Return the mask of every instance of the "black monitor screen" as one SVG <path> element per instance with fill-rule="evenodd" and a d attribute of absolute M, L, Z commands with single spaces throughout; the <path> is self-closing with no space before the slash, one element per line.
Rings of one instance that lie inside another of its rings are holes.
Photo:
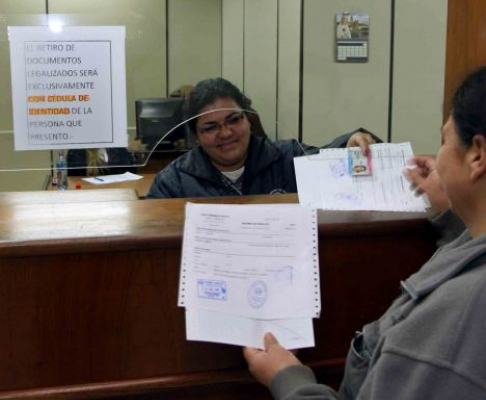
<path fill-rule="evenodd" d="M 168 150 L 180 147 L 180 140 L 184 141 L 187 149 L 187 140 L 186 129 L 184 125 L 174 130 L 172 129 L 182 122 L 182 108 L 183 98 L 146 98 L 135 100 L 137 137 L 136 138 L 146 145 L 149 150 L 156 148 L 160 150 Z"/>

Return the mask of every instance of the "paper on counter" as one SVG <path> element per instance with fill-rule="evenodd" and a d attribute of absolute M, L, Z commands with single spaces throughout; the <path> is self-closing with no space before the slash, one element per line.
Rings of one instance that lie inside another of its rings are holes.
<path fill-rule="evenodd" d="M 143 178 L 143 176 L 131 173 L 132 172 L 126 172 L 122 174 L 107 175 L 87 178 L 82 178 L 83 180 L 92 184 L 99 185 L 107 184 L 112 183 L 128 181 L 138 180 Z"/>

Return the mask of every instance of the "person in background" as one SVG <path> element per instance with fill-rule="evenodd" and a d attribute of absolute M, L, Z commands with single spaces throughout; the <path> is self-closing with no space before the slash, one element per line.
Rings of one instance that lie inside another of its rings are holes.
<path fill-rule="evenodd" d="M 406 173 L 418 194 L 427 192 L 435 211 L 443 211 L 449 204 L 453 211 L 463 222 L 466 229 L 453 241 L 441 247 L 421 269 L 402 283 L 402 293 L 380 319 L 366 326 L 353 339 L 347 360 L 344 378 L 338 393 L 323 384 L 318 384 L 312 371 L 306 367 L 290 352 L 282 348 L 271 333 L 266 334 L 264 340 L 265 350 L 244 347 L 243 352 L 254 378 L 269 387 L 276 400 L 319 399 L 367 400 L 456 399 L 480 400 L 486 398 L 486 347 L 484 340 L 486 321 L 483 314 L 486 307 L 486 66 L 466 78 L 454 94 L 451 114 L 441 131 L 443 142 L 436 159 L 415 157 L 413 161 L 419 169 Z"/>
<path fill-rule="evenodd" d="M 195 144 L 191 135 L 187 134 L 187 130 L 186 130 L 184 125 L 183 125 L 171 132 L 169 136 L 173 144 L 175 150 L 184 150 L 193 148 Z M 190 85 L 182 85 L 170 93 L 168 97 L 175 98 L 180 98 L 184 100 L 188 97 L 194 86 Z M 182 105 L 174 111 L 174 119 L 177 121 L 182 121 L 183 115 Z"/>
<path fill-rule="evenodd" d="M 222 78 L 217 78 L 200 81 L 190 93 L 185 104 L 185 114 L 191 131 L 196 137 L 198 145 L 189 152 L 178 158 L 156 175 L 147 198 L 176 198 L 288 193 L 297 192 L 296 180 L 293 162 L 293 157 L 319 152 L 317 147 L 302 145 L 295 140 L 270 141 L 264 133 L 258 118 L 251 107 L 251 101 L 232 83 Z M 364 151 L 368 151 L 368 145 L 381 140 L 361 128 L 348 134 L 340 136 L 326 147 L 360 146 Z"/>
<path fill-rule="evenodd" d="M 136 172 L 136 167 L 132 166 L 135 164 L 133 154 L 125 148 L 95 148 L 93 149 L 74 149 L 68 150 L 67 154 L 68 176 L 94 176 L 110 174 L 121 174 L 127 172 Z"/>

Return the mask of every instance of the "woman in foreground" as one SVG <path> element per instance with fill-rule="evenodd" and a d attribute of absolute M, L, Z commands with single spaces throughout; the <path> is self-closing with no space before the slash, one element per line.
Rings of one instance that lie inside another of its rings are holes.
<path fill-rule="evenodd" d="M 243 352 L 253 376 L 270 389 L 275 399 L 358 399 L 362 400 L 449 399 L 486 399 L 486 260 L 486 66 L 473 73 L 463 82 L 454 95 L 451 115 L 441 131 L 443 143 L 435 161 L 421 167 L 422 177 L 415 173 L 409 174 L 409 180 L 429 189 L 429 196 L 432 203 L 447 196 L 452 210 L 465 223 L 466 229 L 456 240 L 441 247 L 419 271 L 402 283 L 402 293 L 380 319 L 365 326 L 353 341 L 348 355 L 344 379 L 338 392 L 323 384 L 317 383 L 313 372 L 302 364 L 293 354 L 282 348 L 270 332 L 264 337 L 265 351 L 246 347 Z"/>

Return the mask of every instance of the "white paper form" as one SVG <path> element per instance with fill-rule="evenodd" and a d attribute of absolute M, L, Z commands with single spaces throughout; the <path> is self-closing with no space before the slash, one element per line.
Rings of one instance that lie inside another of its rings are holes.
<path fill-rule="evenodd" d="M 300 203 L 304 206 L 335 210 L 372 210 L 395 211 L 425 211 L 426 204 L 422 197 L 415 197 L 413 192 L 409 188 L 409 184 L 403 175 L 403 169 L 407 168 L 406 160 L 414 156 L 410 143 L 402 143 L 398 144 L 370 144 L 372 171 L 372 175 L 354 176 L 349 174 L 348 149 L 323 149 L 318 155 L 298 157 L 294 159 Z"/>
<path fill-rule="evenodd" d="M 219 313 L 202 309 L 186 309 L 186 336 L 188 340 L 193 340 L 253 347 L 263 349 L 264 347 L 263 339 L 265 333 L 270 332 L 275 336 L 283 347 L 290 350 L 293 349 L 311 347 L 315 346 L 312 321 L 312 318 L 306 318 L 271 320 L 265 320 L 249 318 Z"/>
<path fill-rule="evenodd" d="M 100 185 L 112 183 L 129 181 L 138 180 L 143 178 L 143 176 L 131 173 L 132 172 L 126 172 L 122 174 L 109 175 L 99 176 L 88 178 L 82 178 L 83 180 L 93 184 Z"/>
<path fill-rule="evenodd" d="M 225 314 L 262 319 L 311 318 L 320 314 L 319 270 L 317 248 L 317 224 L 316 211 L 302 208 L 297 203 L 292 207 L 277 207 L 257 205 L 188 204 L 186 210 L 178 305 L 189 309 L 200 308 Z"/>

